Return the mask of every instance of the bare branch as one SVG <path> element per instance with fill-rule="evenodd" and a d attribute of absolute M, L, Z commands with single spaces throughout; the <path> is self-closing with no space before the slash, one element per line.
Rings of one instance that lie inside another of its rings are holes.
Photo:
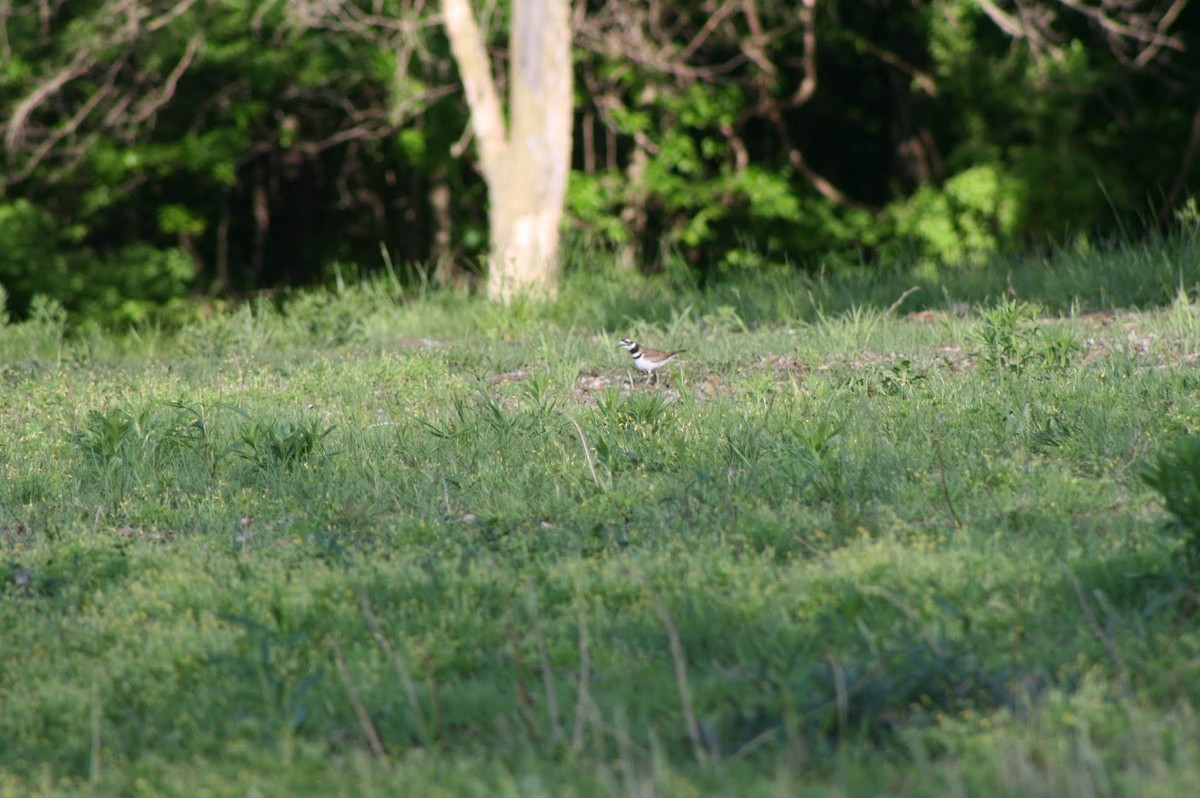
<path fill-rule="evenodd" d="M 824 197 L 842 206 L 870 211 L 876 210 L 852 199 L 810 165 L 795 144 L 782 112 L 808 103 L 818 89 L 817 36 L 817 0 L 802 0 L 797 14 L 788 14 L 769 27 L 756 0 L 718 0 L 705 7 L 708 15 L 690 37 L 674 30 L 694 17 L 681 13 L 666 13 L 667 3 L 657 2 L 645 4 L 609 0 L 577 24 L 577 42 L 595 51 L 604 59 L 624 58 L 646 69 L 674 78 L 684 86 L 697 81 L 731 83 L 752 87 L 758 101 L 746 109 L 740 121 L 757 116 L 774 126 L 794 169 Z M 600 121 L 615 135 L 632 135 L 639 151 L 654 153 L 660 149 L 646 132 L 625 130 L 615 123 L 615 111 L 623 106 L 622 89 L 605 85 L 589 70 L 583 74 Z M 775 97 L 774 78 L 782 72 L 771 57 L 798 27 L 803 45 L 801 83 L 789 98 Z M 736 170 L 743 168 L 749 157 L 737 136 L 737 125 L 726 125 L 721 130 L 729 140 Z M 703 63 L 705 51 L 721 52 L 731 45 L 737 54 L 719 63 Z M 689 43 L 679 50 L 667 35 L 683 35 Z M 744 19 L 748 32 L 737 31 L 736 20 Z M 664 14 L 672 21 L 664 25 Z"/>
<path fill-rule="evenodd" d="M 146 24 L 146 30 L 149 32 L 155 32 L 165 27 L 181 15 L 185 13 L 193 6 L 196 0 L 182 0 L 182 1 Z"/>
<path fill-rule="evenodd" d="M 67 63 L 37 85 L 14 108 L 5 132 L 5 144 L 10 160 L 22 156 L 21 165 L 9 177 L 15 181 L 23 180 L 52 155 L 65 162 L 77 162 L 82 155 L 79 142 L 63 147 L 95 115 L 101 115 L 96 124 L 100 129 L 113 131 L 130 141 L 136 134 L 136 130 L 170 99 L 183 73 L 193 61 L 199 41 L 194 38 L 180 62 L 168 77 L 160 92 L 150 93 L 145 89 L 148 78 L 158 82 L 158 77 L 138 74 L 118 79 L 131 58 L 134 46 L 142 37 L 156 32 L 195 5 L 196 0 L 182 0 L 172 3 L 143 3 L 136 0 L 113 0 L 95 13 L 101 28 L 97 36 L 82 39 L 67 49 Z M 106 68 L 98 86 L 89 86 L 85 96 L 74 111 L 57 109 L 55 113 L 70 113 L 70 117 L 57 126 L 35 125 L 34 115 L 53 98 L 60 95 L 71 81 L 90 76 L 102 64 Z M 45 35 L 50 35 L 57 16 L 62 10 L 62 3 L 43 2 L 39 7 Z M 130 116 L 128 110 L 135 100 L 148 96 L 141 103 L 137 114 Z M 142 24 L 145 17 L 165 7 L 148 25 Z"/>
<path fill-rule="evenodd" d="M 975 0 L 979 6 L 994 24 L 1010 37 L 1014 39 L 1021 39 L 1026 38 L 1026 29 L 1019 19 L 1005 12 L 990 0 Z"/>
<path fill-rule="evenodd" d="M 740 52 L 719 64 L 694 64 L 691 59 L 707 40 L 723 25 L 727 25 L 733 12 L 739 10 L 739 3 L 726 3 L 713 12 L 681 52 L 677 51 L 675 37 L 667 32 L 662 24 L 659 4 L 652 4 L 649 10 L 639 5 L 610 0 L 602 8 L 578 19 L 575 28 L 577 41 L 580 45 L 609 57 L 626 59 L 648 69 L 686 81 L 720 82 L 747 62 L 746 52 Z M 686 15 L 679 15 L 670 31 L 682 25 Z"/>
<path fill-rule="evenodd" d="M 119 127 L 129 107 L 132 105 L 135 98 L 133 92 L 126 91 L 118 95 L 115 102 L 109 108 L 100 124 L 101 129 L 107 130 Z"/>
<path fill-rule="evenodd" d="M 788 160 L 800 175 L 822 196 L 841 206 L 874 212 L 876 209 L 853 200 L 807 162 L 798 146 L 794 142 L 783 116 L 784 103 L 774 96 L 769 79 L 774 72 L 773 64 L 765 70 L 760 63 L 760 71 L 753 77 L 759 94 L 757 111 L 763 113 L 772 124 L 787 151 Z M 786 107 L 798 107 L 808 102 L 817 90 L 817 49 L 815 16 L 816 0 L 802 0 L 800 19 L 802 27 L 804 76 L 798 89 L 786 103 Z M 766 36 L 757 8 L 753 0 L 746 0 L 745 13 L 753 37 L 761 39 Z"/>
<path fill-rule="evenodd" d="M 798 147 L 794 146 L 789 147 L 788 155 L 789 161 L 806 180 L 823 196 L 833 202 L 844 207 L 873 213 L 877 213 L 879 209 L 867 204 L 856 201 L 837 188 L 833 183 L 814 169 L 807 163 Z"/>
<path fill-rule="evenodd" d="M 794 107 L 801 106 L 808 102 L 815 93 L 817 86 L 817 64 L 816 55 L 817 51 L 816 30 L 816 0 L 802 0 L 799 16 L 803 27 L 802 39 L 804 46 L 803 58 L 804 76 L 799 87 L 791 99 L 790 104 Z"/>
<path fill-rule="evenodd" d="M 1187 4 L 1188 0 L 1176 0 L 1161 17 L 1156 24 L 1156 31 L 1164 36 L 1177 19 L 1179 15 Z M 1157 56 L 1163 45 L 1156 41 L 1150 43 L 1133 61 L 1134 66 L 1139 69 L 1143 68 Z"/>
<path fill-rule="evenodd" d="M 932 75 L 918 68 L 890 50 L 882 48 L 870 41 L 863 41 L 863 45 L 867 52 L 874 56 L 884 63 L 907 75 L 920 90 L 931 97 L 937 97 L 939 93 L 937 85 Z"/>
<path fill-rule="evenodd" d="M 76 133 L 82 123 L 98 105 L 112 94 L 114 87 L 110 81 L 98 88 L 67 122 L 60 126 L 37 146 L 22 166 L 8 178 L 15 183 L 25 180 L 55 148 L 65 139 Z"/>
<path fill-rule="evenodd" d="M 62 68 L 53 76 L 42 83 L 14 107 L 5 136 L 5 144 L 10 153 L 15 150 L 22 137 L 25 126 L 31 114 L 43 103 L 58 92 L 69 82 L 87 72 L 94 62 L 90 53 L 82 50 L 76 53 L 70 64 Z"/>
<path fill-rule="evenodd" d="M 912 286 L 903 292 L 884 312 L 884 316 L 890 315 L 898 309 L 908 296 L 921 290 L 919 286 Z"/>
<path fill-rule="evenodd" d="M 710 17 L 679 54 L 680 61 L 687 61 L 691 59 L 702 45 L 733 12 L 737 10 L 737 3 L 725 0 Z"/>
<path fill-rule="evenodd" d="M 1150 26 L 1151 15 L 1128 12 L 1123 19 L 1106 13 L 1101 7 L 1092 6 L 1078 0 L 1059 0 L 1057 1 L 1094 21 L 1099 27 L 1115 38 L 1123 38 L 1152 43 L 1178 50 L 1183 50 L 1182 42 L 1176 37 L 1166 37 L 1157 29 L 1157 25 Z"/>
<path fill-rule="evenodd" d="M 38 0 L 38 6 L 39 20 L 41 24 L 41 30 L 44 35 L 48 35 L 53 11 L 48 0 Z"/>
<path fill-rule="evenodd" d="M 97 136 L 110 136 L 130 144 L 145 136 L 163 111 L 177 101 L 184 77 L 203 59 L 206 44 L 202 28 L 195 27 L 173 53 L 174 63 L 166 74 L 135 56 L 148 41 L 157 52 L 164 49 L 151 42 L 171 26 L 178 30 L 201 3 L 196 0 L 104 0 L 93 13 L 95 29 L 88 37 L 66 40 L 64 53 L 0 124 L 10 163 L 6 182 L 20 182 L 53 162 L 43 177 L 51 183 L 65 178 L 84 159 Z M 391 134 L 419 108 L 459 90 L 447 73 L 442 80 L 406 79 L 414 55 L 423 72 L 439 70 L 448 60 L 439 55 L 428 57 L 425 30 L 442 22 L 426 9 L 427 0 L 402 0 L 399 16 L 372 14 L 359 0 L 277 0 L 260 4 L 264 14 L 273 9 L 289 12 L 284 25 L 271 28 L 276 39 L 305 19 L 315 28 L 338 30 L 383 49 L 394 47 L 397 53 L 396 75 L 391 87 L 363 92 L 370 80 L 358 72 L 329 73 L 328 90 L 302 88 L 282 99 L 310 109 L 314 100 L 327 102 L 343 116 L 336 130 L 320 129 L 295 145 L 293 151 L 307 156 L 361 139 Z M 63 0 L 42 0 L 40 7 L 13 5 L 12 0 L 0 0 L 0 52 L 8 15 L 43 13 L 48 37 L 63 24 Z M 194 131 L 203 128 L 212 114 L 223 114 L 230 98 L 252 91 L 245 81 L 236 80 L 219 89 L 194 110 Z M 279 145 L 273 140 L 253 143 L 243 154 L 243 162 L 254 159 Z M 249 23 L 257 28 L 265 23 L 262 18 Z"/>
<path fill-rule="evenodd" d="M 1113 54 L 1122 61 L 1140 69 L 1148 65 L 1165 49 L 1180 51 L 1185 48 L 1180 37 L 1168 34 L 1188 0 L 1176 0 L 1163 12 L 1143 10 L 1141 0 L 1100 0 L 1096 2 L 1081 0 L 1014 0 L 1015 11 L 1011 12 L 1002 7 L 1003 0 L 975 0 L 976 4 L 997 27 L 1015 41 L 1026 41 L 1036 58 L 1047 57 L 1060 61 L 1065 55 L 1061 37 L 1054 28 L 1058 15 L 1056 9 L 1062 7 L 1087 18 L 1103 33 Z M 1135 58 L 1129 59 L 1128 50 L 1135 44 L 1145 45 Z"/>
<path fill-rule="evenodd" d="M 589 71 L 583 75 L 595 108 L 602 123 L 614 134 L 627 134 L 632 136 L 639 147 L 653 154 L 657 154 L 661 149 L 644 131 L 636 130 L 630 133 L 622 129 L 613 115 L 613 111 L 622 108 L 621 99 L 613 91 L 608 91 L 601 87 Z"/>
<path fill-rule="evenodd" d="M 179 81 L 190 66 L 204 40 L 203 31 L 197 31 L 189 40 L 186 51 L 164 81 L 162 88 L 157 94 L 146 98 L 141 108 L 133 117 L 133 122 L 139 125 L 157 113 L 174 95 Z"/>

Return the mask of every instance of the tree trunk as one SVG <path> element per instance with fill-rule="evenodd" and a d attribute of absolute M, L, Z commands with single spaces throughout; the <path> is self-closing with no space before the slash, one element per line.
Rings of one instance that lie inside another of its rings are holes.
<path fill-rule="evenodd" d="M 643 241 L 648 221 L 648 210 L 649 194 L 645 186 L 645 178 L 649 164 L 649 156 L 642 144 L 636 143 L 625 172 L 628 189 L 625 196 L 625 206 L 621 212 L 620 217 L 626 228 L 630 232 L 628 240 L 619 245 L 617 256 L 617 264 L 622 269 L 632 270 L 638 267 L 643 258 Z"/>
<path fill-rule="evenodd" d="M 519 294 L 552 299 L 557 287 L 559 234 L 571 155 L 572 87 L 570 0 L 514 0 L 510 33 L 508 89 L 509 124 L 505 125 L 484 42 L 468 0 L 442 0 L 443 20 L 471 111 L 471 125 L 479 151 L 481 168 L 489 190 L 489 298 L 506 302 Z"/>
<path fill-rule="evenodd" d="M 467 273 L 454 259 L 452 230 L 453 222 L 451 201 L 453 196 L 446 166 L 438 166 L 433 172 L 430 179 L 431 183 L 428 193 L 428 202 L 431 209 L 433 232 L 431 247 L 434 266 L 434 281 L 441 286 L 457 285 L 465 281 Z"/>

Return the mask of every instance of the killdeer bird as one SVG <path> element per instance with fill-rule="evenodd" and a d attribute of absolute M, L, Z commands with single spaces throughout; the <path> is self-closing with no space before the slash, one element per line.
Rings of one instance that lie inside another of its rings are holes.
<path fill-rule="evenodd" d="M 626 349 L 632 357 L 635 368 L 647 374 L 647 385 L 653 377 L 657 381 L 656 370 L 665 365 L 678 355 L 687 350 L 679 350 L 668 352 L 641 348 L 637 342 L 623 337 L 619 343 L 620 347 Z"/>

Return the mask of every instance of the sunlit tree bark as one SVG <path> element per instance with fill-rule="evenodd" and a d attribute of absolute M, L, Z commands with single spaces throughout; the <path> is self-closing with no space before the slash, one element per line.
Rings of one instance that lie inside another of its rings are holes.
<path fill-rule="evenodd" d="M 488 296 L 505 302 L 522 293 L 548 299 L 555 295 L 558 270 L 559 234 L 570 163 L 572 112 L 572 84 L 570 7 L 568 0 L 514 0 L 510 32 L 507 124 L 480 30 L 468 0 L 442 0 L 443 20 L 465 91 L 481 167 L 489 192 L 489 249 Z"/>

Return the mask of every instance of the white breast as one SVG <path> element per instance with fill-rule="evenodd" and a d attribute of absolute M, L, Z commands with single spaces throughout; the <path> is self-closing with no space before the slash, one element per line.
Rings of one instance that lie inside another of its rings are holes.
<path fill-rule="evenodd" d="M 640 353 L 634 360 L 635 367 L 639 370 L 647 373 L 652 372 L 667 361 L 655 362 L 650 360 L 642 353 Z"/>

